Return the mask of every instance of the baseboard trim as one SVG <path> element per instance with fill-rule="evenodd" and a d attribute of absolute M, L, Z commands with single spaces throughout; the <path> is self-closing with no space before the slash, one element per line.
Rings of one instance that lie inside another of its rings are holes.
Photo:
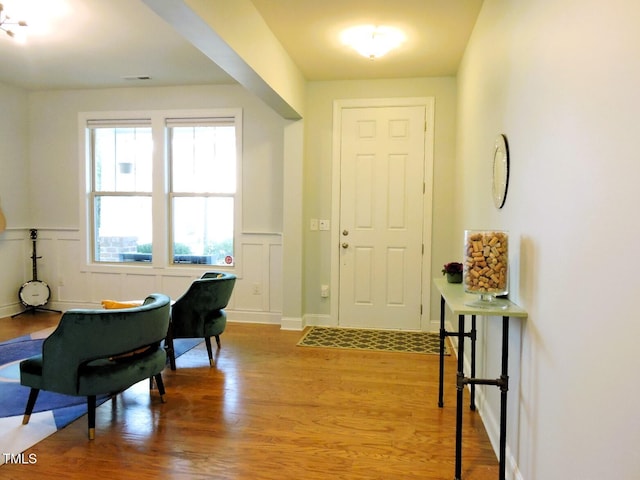
<path fill-rule="evenodd" d="M 334 327 L 338 326 L 337 322 L 332 321 L 331 315 L 317 314 L 305 314 L 303 317 L 304 322 L 304 326 L 315 326 Z"/>
<path fill-rule="evenodd" d="M 228 322 L 243 323 L 273 324 L 277 325 L 281 324 L 281 314 L 273 312 L 245 311 L 226 309 Z"/>
<path fill-rule="evenodd" d="M 304 320 L 300 317 L 282 317 L 280 323 L 282 331 L 283 330 L 302 331 L 304 328 Z"/>

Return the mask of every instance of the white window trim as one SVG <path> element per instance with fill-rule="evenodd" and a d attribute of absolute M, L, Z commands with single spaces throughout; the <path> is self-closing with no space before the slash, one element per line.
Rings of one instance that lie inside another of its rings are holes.
<path fill-rule="evenodd" d="M 243 121 L 241 108 L 219 108 L 221 109 L 126 111 L 110 111 L 82 112 L 78 114 L 78 125 L 79 151 L 78 156 L 79 176 L 80 236 L 83 271 L 92 272 L 110 272 L 117 273 L 138 270 L 165 269 L 167 274 L 185 275 L 193 275 L 194 269 L 221 269 L 231 271 L 241 271 L 241 237 L 243 228 L 242 217 L 242 195 Z M 237 156 L 236 169 L 237 188 L 235 196 L 234 225 L 234 265 L 230 267 L 214 265 L 198 265 L 172 264 L 168 254 L 170 238 L 169 210 L 170 208 L 166 124 L 167 119 L 183 119 L 210 118 L 234 118 L 236 129 L 236 148 Z M 90 166 L 90 137 L 88 133 L 88 125 L 91 120 L 98 121 L 103 124 L 111 120 L 115 123 L 122 121 L 133 121 L 143 119 L 151 119 L 152 135 L 154 144 L 153 161 L 153 173 L 152 210 L 154 214 L 153 225 L 153 251 L 152 262 L 143 264 L 121 263 L 106 264 L 93 261 L 91 249 L 92 235 L 92 214 L 89 203 L 92 185 L 92 170 Z"/>

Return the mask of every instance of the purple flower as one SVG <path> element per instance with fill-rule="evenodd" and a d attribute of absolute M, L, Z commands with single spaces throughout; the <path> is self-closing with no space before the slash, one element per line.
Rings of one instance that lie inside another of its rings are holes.
<path fill-rule="evenodd" d="M 453 274 L 462 273 L 463 271 L 463 264 L 458 262 L 451 262 L 446 264 L 445 264 L 442 270 L 443 275 L 444 274 Z"/>

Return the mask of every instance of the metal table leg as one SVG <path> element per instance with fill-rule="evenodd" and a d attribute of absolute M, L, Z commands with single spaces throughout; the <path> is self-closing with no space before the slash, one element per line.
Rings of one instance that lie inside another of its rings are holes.
<path fill-rule="evenodd" d="M 440 346 L 439 357 L 439 388 L 438 405 L 441 409 L 444 405 L 443 398 L 443 387 L 444 365 L 444 349 L 446 333 L 445 328 L 445 300 L 443 296 L 441 296 L 440 309 L 440 341 L 439 348 Z"/>
<path fill-rule="evenodd" d="M 469 335 L 471 340 L 471 368 L 470 377 L 475 379 L 476 375 L 476 341 L 477 335 L 476 320 L 476 316 L 475 314 L 471 316 L 472 322 L 471 330 Z M 475 384 L 472 383 L 470 386 L 470 410 L 476 411 L 475 396 L 476 389 Z"/>
<path fill-rule="evenodd" d="M 441 409 L 444 405 L 443 396 L 444 362 L 445 338 L 448 336 L 458 336 L 462 333 L 463 336 L 468 336 L 471 340 L 471 378 L 475 378 L 476 368 L 476 354 L 477 324 L 476 315 L 472 315 L 472 324 L 470 332 L 459 331 L 454 333 L 445 331 L 445 308 L 446 304 L 443 296 L 441 296 L 440 308 L 439 357 L 439 386 L 438 405 Z M 472 383 L 470 387 L 470 410 L 476 411 L 475 398 L 475 385 Z"/>
<path fill-rule="evenodd" d="M 509 316 L 503 316 L 502 351 L 502 364 L 500 382 L 501 397 L 500 412 L 500 435 L 499 458 L 499 480 L 506 480 L 506 444 L 507 410 L 508 375 L 508 354 L 509 332 Z"/>
<path fill-rule="evenodd" d="M 462 430 L 462 418 L 464 381 L 464 345 L 465 315 L 458 315 L 458 355 L 457 378 L 457 390 L 456 413 L 456 443 L 455 466 L 455 480 L 461 480 L 461 472 Z"/>

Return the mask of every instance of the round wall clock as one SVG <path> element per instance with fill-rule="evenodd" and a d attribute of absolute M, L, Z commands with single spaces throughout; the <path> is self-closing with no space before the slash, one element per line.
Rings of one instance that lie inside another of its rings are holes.
<path fill-rule="evenodd" d="M 505 135 L 499 134 L 495 142 L 493 160 L 493 184 L 492 189 L 494 204 L 499 209 L 503 207 L 505 203 L 508 189 L 509 177 L 509 152 L 507 140 Z"/>

